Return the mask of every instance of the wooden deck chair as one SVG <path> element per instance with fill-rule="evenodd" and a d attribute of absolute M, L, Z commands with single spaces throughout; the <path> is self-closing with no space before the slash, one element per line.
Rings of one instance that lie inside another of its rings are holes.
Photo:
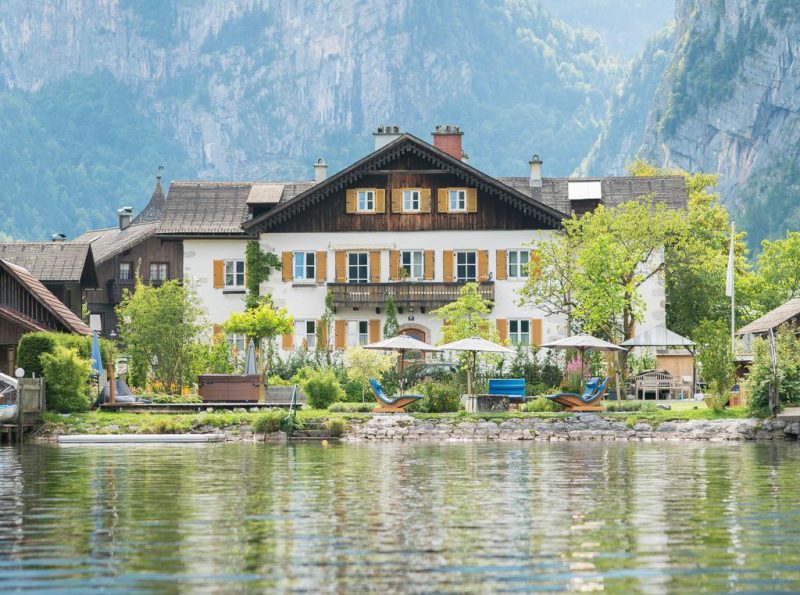
<path fill-rule="evenodd" d="M 374 408 L 372 413 L 404 412 L 404 408 L 413 402 L 420 399 L 424 398 L 424 395 L 403 395 L 392 398 L 387 397 L 382 389 L 381 385 L 377 380 L 370 378 L 369 382 L 374 395 L 378 403 L 378 407 Z"/>
<path fill-rule="evenodd" d="M 561 393 L 554 395 L 548 395 L 547 398 L 561 404 L 568 412 L 598 411 L 602 411 L 601 402 L 607 389 L 610 378 L 607 377 L 599 386 L 596 385 L 597 379 L 593 385 L 590 379 L 583 394 L 571 393 Z"/>

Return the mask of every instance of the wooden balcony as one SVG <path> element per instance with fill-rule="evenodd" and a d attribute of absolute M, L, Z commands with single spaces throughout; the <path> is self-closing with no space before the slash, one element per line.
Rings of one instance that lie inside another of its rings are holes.
<path fill-rule="evenodd" d="M 366 283 L 362 284 L 348 283 L 329 283 L 328 287 L 331 292 L 335 308 L 373 308 L 384 307 L 389 297 L 393 297 L 397 308 L 420 308 L 433 309 L 455 301 L 460 295 L 460 291 L 465 283 L 451 282 L 413 282 L 401 281 L 388 283 Z M 478 284 L 480 296 L 494 303 L 494 282 L 484 282 Z"/>

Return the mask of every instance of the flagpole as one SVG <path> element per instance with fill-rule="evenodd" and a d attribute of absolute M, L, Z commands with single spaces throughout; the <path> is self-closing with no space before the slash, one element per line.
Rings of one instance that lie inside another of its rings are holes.
<path fill-rule="evenodd" d="M 735 224 L 733 220 L 731 222 L 731 233 L 729 253 L 727 279 L 727 283 L 731 300 L 731 347 L 733 356 L 735 357 L 735 265 L 734 250 Z"/>

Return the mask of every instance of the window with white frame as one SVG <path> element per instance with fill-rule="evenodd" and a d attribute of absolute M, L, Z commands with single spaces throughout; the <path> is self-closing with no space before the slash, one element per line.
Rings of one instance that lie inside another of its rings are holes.
<path fill-rule="evenodd" d="M 369 283 L 369 254 L 366 252 L 350 252 L 348 255 L 348 283 Z"/>
<path fill-rule="evenodd" d="M 133 272 L 133 267 L 131 262 L 119 262 L 119 280 L 129 280 L 133 278 L 132 270 Z"/>
<path fill-rule="evenodd" d="M 347 321 L 347 342 L 348 346 L 354 346 L 365 345 L 369 343 L 369 321 Z"/>
<path fill-rule="evenodd" d="M 528 250 L 509 250 L 507 253 L 507 275 L 509 279 L 520 278 L 528 278 L 528 269 L 530 254 Z"/>
<path fill-rule="evenodd" d="M 168 280 L 169 274 L 169 267 L 168 263 L 150 263 L 150 282 L 164 281 Z"/>
<path fill-rule="evenodd" d="M 477 253 L 474 251 L 460 251 L 455 253 L 456 267 L 456 282 L 473 282 L 477 280 Z"/>
<path fill-rule="evenodd" d="M 294 343 L 295 347 L 300 347 L 310 349 L 316 349 L 316 320 L 296 320 L 294 324 Z"/>
<path fill-rule="evenodd" d="M 466 189 L 452 189 L 448 191 L 449 205 L 448 209 L 450 212 L 457 211 L 467 211 L 467 193 Z"/>
<path fill-rule="evenodd" d="M 403 212 L 418 212 L 420 209 L 420 190 L 403 190 Z"/>
<path fill-rule="evenodd" d="M 508 321 L 508 334 L 511 344 L 515 346 L 526 346 L 530 345 L 530 320 L 526 319 L 512 319 Z"/>
<path fill-rule="evenodd" d="M 243 357 L 247 346 L 247 338 L 245 334 L 241 333 L 229 333 L 226 337 L 226 341 L 230 347 L 235 358 Z"/>
<path fill-rule="evenodd" d="M 224 263 L 224 286 L 228 288 L 236 287 L 237 289 L 245 286 L 245 260 L 226 260 Z"/>
<path fill-rule="evenodd" d="M 357 212 L 375 212 L 375 190 L 359 190 L 357 193 Z"/>
<path fill-rule="evenodd" d="M 400 267 L 405 270 L 405 274 L 406 278 L 417 280 L 424 278 L 424 251 L 418 250 L 411 251 L 401 251 L 400 256 Z"/>
<path fill-rule="evenodd" d="M 293 278 L 298 281 L 305 280 L 314 280 L 316 277 L 315 269 L 316 265 L 316 256 L 315 252 L 293 252 Z"/>

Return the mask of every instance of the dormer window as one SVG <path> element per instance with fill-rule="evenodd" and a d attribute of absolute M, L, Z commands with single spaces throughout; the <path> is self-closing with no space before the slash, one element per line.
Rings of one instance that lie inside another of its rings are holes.
<path fill-rule="evenodd" d="M 448 212 L 466 212 L 467 208 L 467 193 L 466 189 L 450 189 L 448 192 Z"/>
<path fill-rule="evenodd" d="M 403 190 L 403 212 L 410 213 L 419 212 L 421 208 L 421 203 L 420 192 L 417 188 L 413 190 Z"/>
<path fill-rule="evenodd" d="M 359 190 L 357 194 L 357 212 L 375 212 L 375 190 Z"/>

